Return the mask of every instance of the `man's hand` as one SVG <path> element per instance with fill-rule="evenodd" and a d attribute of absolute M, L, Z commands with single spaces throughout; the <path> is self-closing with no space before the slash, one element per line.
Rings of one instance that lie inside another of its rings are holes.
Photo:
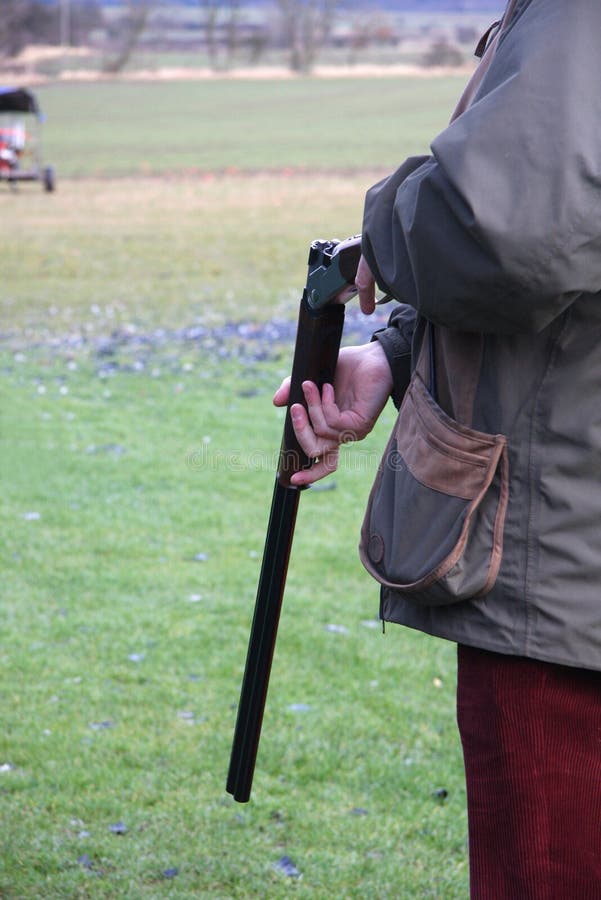
<path fill-rule="evenodd" d="M 367 262 L 363 256 L 361 256 L 359 262 L 355 279 L 355 284 L 358 290 L 358 295 L 361 309 L 364 314 L 370 314 L 374 312 L 375 308 L 375 279 Z"/>
<path fill-rule="evenodd" d="M 316 385 L 309 381 L 302 383 L 309 414 L 300 403 L 291 406 L 291 416 L 297 438 L 306 454 L 316 460 L 311 468 L 297 473 L 291 479 L 292 484 L 298 486 L 310 484 L 328 475 L 337 469 L 340 443 L 361 440 L 371 431 L 391 392 L 393 384 L 391 371 L 387 359 L 379 342 L 375 341 L 368 344 L 344 348 L 340 351 L 334 385 L 324 384 L 321 396 Z M 276 406 L 286 406 L 289 396 L 290 378 L 286 378 L 275 394 L 273 401 Z"/>

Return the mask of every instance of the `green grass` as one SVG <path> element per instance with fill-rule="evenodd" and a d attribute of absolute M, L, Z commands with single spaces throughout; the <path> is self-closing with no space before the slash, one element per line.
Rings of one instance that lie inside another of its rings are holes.
<path fill-rule="evenodd" d="M 240 807 L 225 792 L 225 781 L 282 423 L 270 395 L 290 366 L 291 346 L 252 342 L 252 330 L 274 317 L 293 322 L 305 273 L 306 245 L 313 237 L 352 233 L 360 221 L 363 192 L 378 174 L 190 176 L 181 168 L 166 178 L 63 178 L 51 197 L 30 185 L 2 195 L 0 397 L 0 464 L 3 477 L 0 642 L 0 896 L 9 900 L 60 898 L 332 898 L 464 898 L 468 890 L 462 762 L 454 720 L 454 647 L 399 628 L 376 629 L 377 589 L 358 563 L 356 547 L 362 511 L 393 413 L 390 409 L 362 447 L 345 447 L 335 490 L 303 494 L 251 803 Z M 286 854 L 303 876 L 288 878 L 273 867 Z M 213 330 L 233 321 L 251 324 L 247 335 Z M 107 156 L 99 169 L 116 172 Z"/>
<path fill-rule="evenodd" d="M 386 637 L 365 625 L 377 615 L 377 591 L 357 562 L 355 549 L 362 507 L 384 435 L 375 436 L 362 450 L 348 451 L 334 491 L 306 494 L 302 501 L 252 803 L 239 808 L 224 794 L 224 781 L 273 476 L 273 454 L 279 439 L 281 416 L 270 404 L 271 387 L 287 369 L 286 359 L 247 367 L 243 387 L 237 369 L 198 352 L 177 357 L 173 351 L 170 372 L 159 353 L 152 371 L 103 375 L 97 359 L 37 350 L 4 361 L 2 467 L 7 473 L 3 509 L 3 640 L 0 658 L 0 763 L 15 767 L 0 774 L 1 889 L 6 897 L 284 896 L 292 889 L 306 897 L 463 896 L 466 869 L 460 756 L 453 724 L 453 648 L 392 628 Z M 271 868 L 286 853 L 304 875 L 292 885 Z M 113 835 L 108 826 L 123 821 L 128 833 Z M 173 882 L 160 874 L 175 866 L 180 871 Z M 347 627 L 347 635 L 325 630 L 331 623 Z M 434 795 L 441 786 L 450 792 L 445 802 Z M 292 712 L 293 704 L 307 704 L 309 711 Z"/>
<path fill-rule="evenodd" d="M 228 80 L 159 83 L 147 82 L 56 85 L 39 88 L 39 98 L 48 120 L 46 127 L 46 157 L 60 177 L 161 172 L 172 170 L 258 170 L 287 167 L 334 170 L 396 166 L 407 155 L 426 150 L 432 137 L 444 127 L 466 76 L 443 78 L 398 78 L 358 79 Z"/>
<path fill-rule="evenodd" d="M 48 196 L 31 185 L 16 194 L 0 194 L 6 217 L 2 227 L 0 330 L 16 344 L 71 333 L 90 339 L 119 328 L 179 327 L 237 319 L 266 320 L 276 316 L 294 318 L 305 276 L 309 242 L 317 237 L 346 236 L 360 230 L 364 192 L 380 175 L 366 172 L 350 176 L 224 176 L 86 180 L 65 180 L 56 194 Z"/>

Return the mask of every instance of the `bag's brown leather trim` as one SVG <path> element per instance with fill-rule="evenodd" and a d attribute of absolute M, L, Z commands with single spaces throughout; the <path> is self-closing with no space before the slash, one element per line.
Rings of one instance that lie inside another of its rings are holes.
<path fill-rule="evenodd" d="M 496 580 L 502 559 L 504 526 L 509 496 L 509 476 L 508 453 L 505 445 L 501 457 L 501 480 L 499 501 L 493 534 L 493 545 L 489 570 L 487 579 L 483 587 L 475 596 L 478 597 L 483 596 L 491 590 Z"/>
<path fill-rule="evenodd" d="M 497 445 L 495 455 L 497 464 L 493 470 L 490 478 L 470 504 L 468 508 L 458 541 L 452 551 L 436 568 L 419 580 L 407 583 L 397 583 L 384 578 L 372 564 L 363 541 L 360 546 L 362 563 L 370 574 L 382 585 L 394 589 L 409 592 L 415 592 L 425 589 L 439 581 L 450 572 L 464 554 L 473 517 L 489 487 L 499 462 L 501 463 L 501 490 L 495 519 L 493 545 L 491 551 L 486 579 L 482 588 L 475 594 L 473 599 L 484 595 L 490 590 L 496 581 L 502 558 L 503 533 L 509 493 L 508 486 L 508 468 L 506 442 Z M 371 535 L 368 543 L 375 537 Z M 452 597 L 448 602 L 453 602 Z"/>
<path fill-rule="evenodd" d="M 492 468 L 493 474 L 498 460 L 498 446 L 505 442 L 504 436 L 486 434 L 463 426 L 451 419 L 435 404 L 417 371 L 406 394 L 396 427 L 398 453 L 415 479 L 429 488 L 448 495 L 471 501 L 479 494 L 483 480 L 488 480 L 485 473 Z M 444 468 L 440 466 L 440 456 L 444 456 Z M 428 452 L 430 447 L 435 453 Z"/>
<path fill-rule="evenodd" d="M 473 519 L 496 474 L 500 470 L 500 485 L 493 529 L 493 538 L 484 585 L 473 597 L 479 597 L 488 592 L 495 583 L 502 559 L 504 527 L 509 495 L 509 468 L 506 436 L 500 434 L 492 435 L 476 431 L 452 420 L 435 403 L 424 384 L 420 374 L 416 371 L 407 392 L 392 435 L 380 466 L 392 465 L 388 454 L 394 439 L 396 447 L 394 465 L 406 465 L 413 478 L 431 489 L 469 502 L 458 540 L 450 553 L 429 573 L 416 581 L 407 583 L 392 582 L 381 575 L 374 566 L 383 558 L 383 542 L 381 536 L 369 531 L 368 524 L 374 491 L 381 477 L 381 468 L 369 498 L 360 544 L 361 560 L 368 572 L 382 585 L 401 591 L 414 592 L 425 589 L 444 578 L 464 555 Z M 435 456 L 445 455 L 444 471 L 436 466 Z M 429 451 L 428 444 L 435 450 L 435 455 Z M 376 550 L 374 558 L 369 550 Z"/>

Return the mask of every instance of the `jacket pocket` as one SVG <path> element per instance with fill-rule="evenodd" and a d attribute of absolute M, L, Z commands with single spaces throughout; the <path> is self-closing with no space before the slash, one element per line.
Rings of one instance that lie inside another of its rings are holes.
<path fill-rule="evenodd" d="M 504 523 L 508 497 L 507 438 L 473 430 L 451 419 L 437 404 L 416 371 L 407 391 L 370 494 L 361 532 L 360 557 L 368 572 L 383 585 L 411 595 L 409 599 L 424 605 L 443 605 L 484 595 L 494 586 L 501 562 Z"/>

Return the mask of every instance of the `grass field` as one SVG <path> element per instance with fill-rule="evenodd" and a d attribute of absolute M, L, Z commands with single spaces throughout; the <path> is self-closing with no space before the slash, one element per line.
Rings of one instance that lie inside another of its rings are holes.
<path fill-rule="evenodd" d="M 158 326 L 174 327 L 233 319 L 261 319 L 294 314 L 305 278 L 308 246 L 313 237 L 343 236 L 360 228 L 363 197 L 366 187 L 378 177 L 374 172 L 346 176 L 328 175 L 291 177 L 243 176 L 139 178 L 65 180 L 51 198 L 32 185 L 15 196 L 0 196 L 9 216 L 2 225 L 3 330 L 30 341 L 38 335 L 59 334 L 73 328 L 96 334 L 128 323 L 143 329 Z"/>
<path fill-rule="evenodd" d="M 454 724 L 454 647 L 391 626 L 384 637 L 377 625 L 377 590 L 358 562 L 356 548 L 362 509 L 394 411 L 388 410 L 372 436 L 361 446 L 346 448 L 331 490 L 306 492 L 301 505 L 251 804 L 239 806 L 224 792 L 225 778 L 282 423 L 270 395 L 290 366 L 290 335 L 304 278 L 307 243 L 315 236 L 347 235 L 359 226 L 363 192 L 396 155 L 376 155 L 371 136 L 386 127 L 385 118 L 371 121 L 347 173 L 330 162 L 335 130 L 314 101 L 295 131 L 313 157 L 294 156 L 300 141 L 278 139 L 275 117 L 254 132 L 253 90 L 267 98 L 264 86 L 243 86 L 235 131 L 225 96 L 239 87 L 226 83 L 212 107 L 215 134 L 230 128 L 237 141 L 215 143 L 204 161 L 191 162 L 184 150 L 197 136 L 156 154 L 150 174 L 137 161 L 151 123 L 169 106 L 165 130 L 188 136 L 196 85 L 160 86 L 137 101 L 124 85 L 45 89 L 49 150 L 57 154 L 58 192 L 48 197 L 34 185 L 0 193 L 2 212 L 0 389 L 2 409 L 2 596 L 0 660 L 0 896 L 9 900 L 37 898 L 310 898 L 464 898 L 468 892 L 461 754 Z M 421 106 L 443 127 L 433 110 L 454 85 L 420 82 Z M 338 85 L 343 131 L 360 105 L 355 84 Z M 403 147 L 424 149 L 426 125 L 406 114 Z M 100 110 L 104 134 L 128 133 L 122 144 L 98 143 L 89 109 Z M 226 173 L 230 149 L 261 174 Z M 273 85 L 272 110 L 288 116 L 282 85 Z M 353 327 L 367 333 L 369 326 L 349 311 Z M 280 861 L 289 856 L 301 877 Z M 306 173 L 281 174 L 304 164 Z"/>
<path fill-rule="evenodd" d="M 384 77 L 375 79 L 222 80 L 175 83 L 148 82 L 57 85 L 40 88 L 39 97 L 47 118 L 47 156 L 56 166 L 59 176 L 85 176 L 196 170 L 224 171 L 234 168 L 247 171 L 289 167 L 332 170 L 383 167 L 390 170 L 411 153 L 424 152 L 434 134 L 444 127 L 465 78 L 454 77 L 446 79 Z"/>

